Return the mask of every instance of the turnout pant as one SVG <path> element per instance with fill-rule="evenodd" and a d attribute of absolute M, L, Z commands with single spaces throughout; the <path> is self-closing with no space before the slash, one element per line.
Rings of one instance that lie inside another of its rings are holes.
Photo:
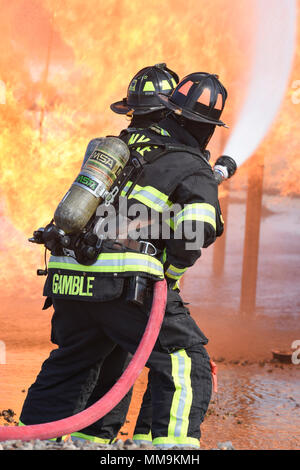
<path fill-rule="evenodd" d="M 133 436 L 133 440 L 138 443 L 142 442 L 147 443 L 152 443 L 152 431 L 151 433 L 152 425 L 152 411 L 151 384 L 151 370 L 148 375 L 148 382 L 146 390 L 143 396 L 142 404 L 140 410 L 136 423 Z"/>
<path fill-rule="evenodd" d="M 34 384 L 30 387 L 21 412 L 20 421 L 26 425 L 44 423 L 64 418 L 76 414 L 85 408 L 95 389 L 104 362 L 117 345 L 125 351 L 134 354 L 144 332 L 148 319 L 149 307 L 141 308 L 129 302 L 123 297 L 107 302 L 92 302 L 57 299 L 53 299 L 54 309 L 53 322 L 58 349 L 52 350 L 49 357 L 43 364 Z M 152 434 L 153 444 L 159 446 L 190 446 L 199 447 L 200 427 L 208 407 L 212 389 L 209 357 L 203 345 L 208 341 L 190 316 L 177 292 L 169 291 L 167 309 L 159 337 L 146 365 L 150 369 L 151 377 L 152 418 Z"/>
<path fill-rule="evenodd" d="M 118 434 L 120 428 L 124 425 L 132 396 L 132 388 L 125 396 L 113 409 L 102 418 L 91 425 L 72 434 L 72 438 L 87 440 L 100 443 L 110 443 L 114 441 Z M 110 390 L 125 370 L 129 363 L 132 356 L 117 345 L 105 360 L 101 368 L 98 380 L 93 391 L 86 404 L 85 408 L 88 408 L 96 402 Z"/>

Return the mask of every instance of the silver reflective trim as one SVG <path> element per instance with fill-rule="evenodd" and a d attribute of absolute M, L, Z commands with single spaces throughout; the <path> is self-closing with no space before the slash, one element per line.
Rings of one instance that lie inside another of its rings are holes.
<path fill-rule="evenodd" d="M 134 188 L 129 197 L 129 198 L 134 197 L 137 195 L 141 196 L 146 199 L 147 199 L 152 202 L 152 203 L 161 207 L 163 209 L 161 210 L 169 209 L 170 206 L 164 201 L 160 198 L 154 195 L 150 192 L 144 189 L 136 190 Z"/>
<path fill-rule="evenodd" d="M 167 275 L 169 275 L 173 276 L 177 278 L 179 278 L 183 275 L 186 270 L 184 270 L 180 273 L 176 272 L 169 268 L 168 268 L 166 272 Z"/>
<path fill-rule="evenodd" d="M 174 432 L 174 436 L 176 437 L 180 437 L 182 424 L 183 424 L 183 418 L 186 396 L 187 398 L 187 389 L 185 381 L 185 374 L 184 376 L 185 368 L 185 358 L 178 353 L 174 353 L 175 357 L 176 355 L 178 359 L 178 377 L 181 389 L 181 391 L 179 401 L 176 418 L 176 423 Z"/>
<path fill-rule="evenodd" d="M 91 266 L 106 267 L 110 267 L 115 268 L 122 267 L 127 268 L 130 266 L 144 267 L 162 274 L 163 270 L 161 263 L 158 260 L 156 264 L 151 258 L 147 259 L 141 257 L 137 258 L 126 256 L 119 259 L 105 259 L 101 258 L 96 261 Z M 52 263 L 63 263 L 76 266 L 81 266 L 76 260 L 70 257 L 64 256 L 54 256 L 52 255 L 49 260 L 49 266 L 51 262 Z M 81 265 L 88 271 L 89 266 Z M 151 256 L 149 255 L 143 255 L 146 256 Z M 101 271 L 101 269 L 98 270 Z"/>

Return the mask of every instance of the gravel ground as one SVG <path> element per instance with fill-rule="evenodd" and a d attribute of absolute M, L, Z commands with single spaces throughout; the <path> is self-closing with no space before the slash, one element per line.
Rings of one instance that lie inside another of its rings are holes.
<path fill-rule="evenodd" d="M 131 439 L 124 440 L 119 439 L 113 444 L 102 444 L 79 440 L 73 441 L 71 440 L 59 442 L 47 440 L 33 440 L 29 441 L 13 440 L 0 442 L 0 450 L 77 450 L 145 450 L 143 451 L 152 450 L 157 450 L 161 448 L 157 447 L 147 444 L 142 444 L 138 445 Z M 17 425 L 17 421 L 15 421 L 16 413 L 11 409 L 6 409 L 1 411 L 0 412 L 0 427 L 2 420 L 4 425 L 12 424 Z M 223 443 L 218 443 L 216 450 L 234 450 L 232 443 L 228 441 Z M 173 447 L 174 450 L 195 450 L 194 448 L 188 447 Z"/>
<path fill-rule="evenodd" d="M 60 442 L 35 440 L 23 442 L 24 441 L 16 440 L 6 441 L 0 442 L 0 450 L 73 450 L 114 450 L 118 451 L 127 450 L 160 450 L 159 446 L 155 448 L 151 445 L 146 444 L 136 445 L 133 440 L 127 439 L 126 441 L 118 440 L 114 444 L 108 445 L 78 441 L 74 442 L 70 441 Z M 218 444 L 217 448 L 211 450 L 234 450 L 231 442 L 226 442 Z M 195 450 L 194 448 L 188 447 L 173 447 L 172 450 Z"/>

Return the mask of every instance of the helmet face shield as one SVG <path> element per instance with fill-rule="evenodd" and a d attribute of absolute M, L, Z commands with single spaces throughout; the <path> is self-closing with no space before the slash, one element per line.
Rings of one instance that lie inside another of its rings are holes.
<path fill-rule="evenodd" d="M 227 91 L 218 79 L 216 75 L 205 73 L 194 73 L 185 77 L 177 86 L 170 96 L 160 93 L 158 96 L 162 103 L 176 114 L 191 120 L 221 126 L 226 126 L 220 119 L 227 97 Z"/>
<path fill-rule="evenodd" d="M 171 94 L 179 81 L 177 74 L 166 67 L 166 64 L 158 64 L 151 67 L 146 67 L 139 71 L 133 78 L 128 86 L 127 97 L 121 101 L 114 103 L 110 106 L 113 111 L 119 114 L 126 114 L 132 110 L 134 114 L 139 115 L 151 113 L 157 110 L 164 109 L 164 107 L 157 95 L 159 93 L 163 93 L 167 95 Z"/>

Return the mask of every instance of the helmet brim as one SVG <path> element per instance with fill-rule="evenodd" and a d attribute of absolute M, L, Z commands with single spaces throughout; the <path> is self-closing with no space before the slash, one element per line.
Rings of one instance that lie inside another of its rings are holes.
<path fill-rule="evenodd" d="M 126 104 L 126 101 L 122 100 L 124 101 L 119 101 L 114 103 L 110 105 L 111 110 L 116 113 L 119 114 L 127 114 L 131 111 L 133 111 L 133 113 L 131 114 L 138 115 L 144 115 L 149 114 L 156 111 L 164 109 L 164 105 L 153 107 L 144 107 L 130 106 Z"/>
<path fill-rule="evenodd" d="M 219 120 L 210 119 L 198 113 L 190 111 L 177 105 L 171 101 L 170 100 L 169 96 L 161 93 L 157 93 L 157 95 L 159 99 L 164 106 L 166 108 L 171 110 L 176 114 L 184 117 L 191 120 L 199 122 L 213 124 L 218 126 L 222 126 L 226 127 L 226 125 L 223 121 Z"/>
<path fill-rule="evenodd" d="M 123 100 L 111 104 L 110 107 L 112 111 L 118 114 L 126 114 L 132 110 L 132 108 L 128 106 L 124 100 Z"/>

